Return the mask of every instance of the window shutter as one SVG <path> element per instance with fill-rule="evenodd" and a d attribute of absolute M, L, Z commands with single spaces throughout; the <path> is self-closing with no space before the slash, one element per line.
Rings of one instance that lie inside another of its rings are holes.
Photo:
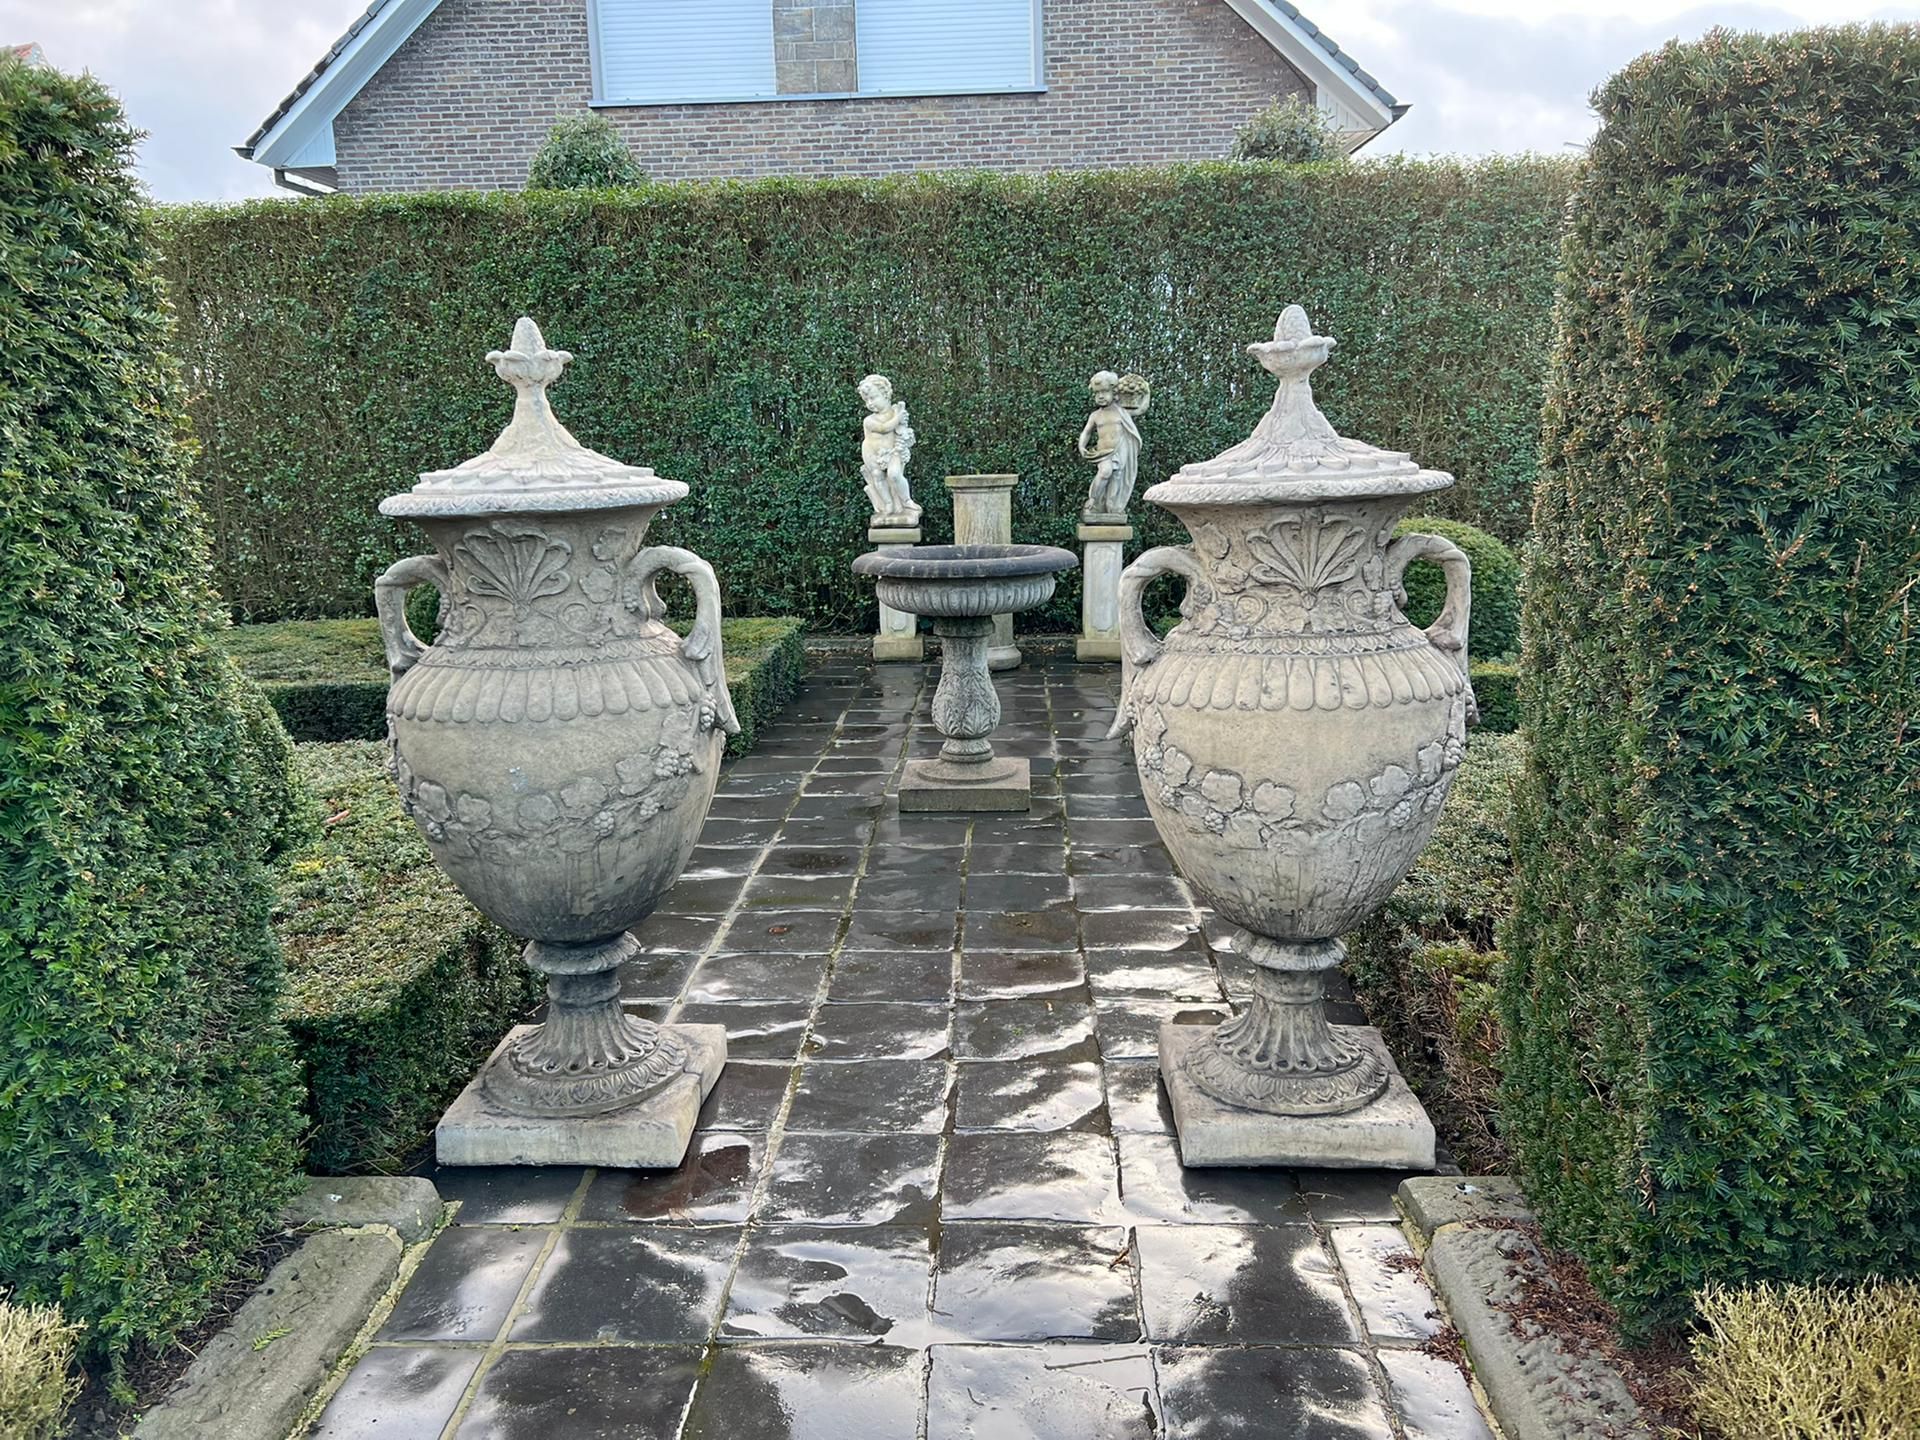
<path fill-rule="evenodd" d="M 593 0 L 600 101 L 640 103 L 768 98 L 776 96 L 771 0 Z"/>
<path fill-rule="evenodd" d="M 862 93 L 936 94 L 1034 87 L 1038 82 L 1035 0 L 857 0 L 856 17 L 859 84 Z"/>

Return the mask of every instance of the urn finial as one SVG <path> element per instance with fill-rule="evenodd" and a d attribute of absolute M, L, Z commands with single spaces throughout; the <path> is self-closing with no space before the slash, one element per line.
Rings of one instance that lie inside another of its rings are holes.
<path fill-rule="evenodd" d="M 1303 381 L 1326 360 L 1337 343 L 1332 337 L 1314 335 L 1310 321 L 1303 307 L 1293 304 L 1286 307 L 1277 318 L 1272 341 L 1249 344 L 1246 349 L 1263 367 L 1282 381 Z"/>
<path fill-rule="evenodd" d="M 383 515 L 426 517 L 613 508 L 638 504 L 670 505 L 688 494 L 684 483 L 662 479 L 649 468 L 624 464 L 584 446 L 555 415 L 546 392 L 574 358 L 570 352 L 549 348 L 537 323 L 523 315 L 515 324 L 509 349 L 489 351 L 485 359 L 516 392 L 512 419 L 486 452 L 450 469 L 423 473 L 415 488 L 380 503 Z"/>

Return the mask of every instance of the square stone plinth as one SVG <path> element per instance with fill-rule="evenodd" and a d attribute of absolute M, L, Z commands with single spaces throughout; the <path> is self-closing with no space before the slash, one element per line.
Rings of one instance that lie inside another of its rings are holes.
<path fill-rule="evenodd" d="M 923 637 L 917 634 L 899 637 L 884 635 L 876 636 L 873 645 L 873 656 L 876 661 L 921 661 L 926 657 Z"/>
<path fill-rule="evenodd" d="M 1435 1160 L 1435 1133 L 1431 1122 L 1388 1055 L 1379 1031 L 1373 1027 L 1333 1027 L 1380 1051 L 1390 1071 L 1389 1087 L 1379 1098 L 1359 1110 L 1338 1116 L 1286 1117 L 1224 1105 L 1197 1087 L 1180 1068 L 1181 1058 L 1211 1032 L 1206 1026 L 1164 1023 L 1159 1032 L 1160 1071 L 1171 1102 L 1182 1162 L 1187 1167 L 1263 1166 L 1431 1171 Z"/>
<path fill-rule="evenodd" d="M 436 1154 L 441 1165 L 583 1165 L 638 1169 L 678 1167 L 686 1154 L 702 1102 L 718 1080 L 727 1059 L 726 1029 L 721 1025 L 685 1024 L 661 1026 L 688 1043 L 688 1066 L 666 1086 L 636 1104 L 608 1114 L 585 1117 L 539 1118 L 517 1114 L 494 1106 L 481 1088 L 489 1067 L 504 1063 L 507 1047 L 534 1027 L 516 1026 L 497 1047 L 480 1072 L 445 1113 L 436 1130 Z"/>
<path fill-rule="evenodd" d="M 908 761 L 899 789 L 901 812 L 1027 812 L 1031 807 L 1031 768 L 1028 759 L 998 759 L 979 767 L 959 767 L 935 760 Z"/>
<path fill-rule="evenodd" d="M 1084 635 L 1076 639 L 1076 659 L 1083 662 L 1117 662 L 1121 660 L 1121 641 L 1117 638 L 1090 638 Z"/>

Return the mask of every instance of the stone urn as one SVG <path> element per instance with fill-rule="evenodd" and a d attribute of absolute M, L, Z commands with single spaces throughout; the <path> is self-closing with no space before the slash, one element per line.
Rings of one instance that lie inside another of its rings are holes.
<path fill-rule="evenodd" d="M 1296 305 L 1281 315 L 1272 340 L 1247 349 L 1279 382 L 1273 405 L 1248 440 L 1147 490 L 1145 499 L 1174 511 L 1192 536 L 1191 546 L 1151 549 L 1125 570 L 1121 586 L 1123 690 L 1113 736 L 1131 733 L 1142 787 L 1155 825 L 1185 878 L 1240 934 L 1238 946 L 1253 968 L 1249 1003 L 1217 1028 L 1165 1025 L 1159 1056 L 1187 1164 L 1433 1165 L 1433 1131 L 1373 1028 L 1329 1025 L 1323 999 L 1325 975 L 1345 954 L 1339 937 L 1372 915 L 1405 876 L 1432 832 L 1477 713 L 1468 678 L 1469 562 L 1441 537 L 1392 533 L 1413 502 L 1453 482 L 1399 454 L 1340 437 L 1314 404 L 1309 377 L 1334 348 Z M 1444 612 L 1424 631 L 1404 618 L 1402 576 L 1415 558 L 1438 561 L 1448 584 Z M 1157 640 L 1140 609 L 1145 586 L 1166 573 L 1186 580 L 1181 623 Z"/>
<path fill-rule="evenodd" d="M 899 791 L 902 811 L 1025 811 L 1031 804 L 1030 760 L 996 755 L 990 739 L 1001 713 L 989 666 L 996 618 L 1042 606 L 1054 593 L 1058 574 L 1078 565 L 1070 551 L 1039 545 L 950 545 L 860 555 L 853 563 L 855 573 L 875 577 L 880 604 L 899 612 L 927 617 L 942 642 L 942 671 L 933 703 L 933 721 L 945 740 L 938 758 L 909 761 Z"/>
<path fill-rule="evenodd" d="M 722 1026 L 658 1026 L 621 1008 L 618 967 L 638 946 L 628 933 L 675 883 L 695 844 L 714 792 L 726 734 L 738 729 L 723 672 L 720 593 L 712 568 L 688 550 L 644 545 L 652 516 L 688 494 L 688 486 L 585 449 L 554 416 L 546 392 L 570 359 L 522 317 L 509 348 L 486 357 L 516 393 L 512 421 L 488 452 L 380 503 L 381 513 L 418 522 L 436 552 L 399 561 L 379 578 L 374 595 L 393 683 L 387 708 L 392 770 L 403 802 L 441 867 L 478 910 L 527 942 L 524 961 L 549 979 L 547 1019 L 509 1034 L 437 1128 L 438 1159 L 447 1164 L 556 1163 L 670 1167 L 683 1157 L 698 1108 L 726 1060 Z M 690 584 L 698 614 L 685 640 L 668 627 L 655 580 L 665 570 Z M 439 588 L 443 626 L 430 647 L 409 630 L 404 598 L 419 583 Z"/>

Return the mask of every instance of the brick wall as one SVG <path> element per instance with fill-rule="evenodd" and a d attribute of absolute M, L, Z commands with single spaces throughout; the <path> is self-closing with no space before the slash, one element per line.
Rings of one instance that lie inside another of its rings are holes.
<path fill-rule="evenodd" d="M 1045 0 L 1045 94 L 819 100 L 610 108 L 601 111 L 623 131 L 640 163 L 657 179 L 884 174 L 919 169 L 986 168 L 1022 171 L 1106 167 L 1221 158 L 1246 117 L 1276 97 L 1310 93 L 1308 83 L 1221 0 Z M 586 0 L 445 0 L 335 120 L 339 184 L 349 193 L 450 188 L 519 188 L 535 150 L 556 118 L 586 109 L 591 98 Z"/>

